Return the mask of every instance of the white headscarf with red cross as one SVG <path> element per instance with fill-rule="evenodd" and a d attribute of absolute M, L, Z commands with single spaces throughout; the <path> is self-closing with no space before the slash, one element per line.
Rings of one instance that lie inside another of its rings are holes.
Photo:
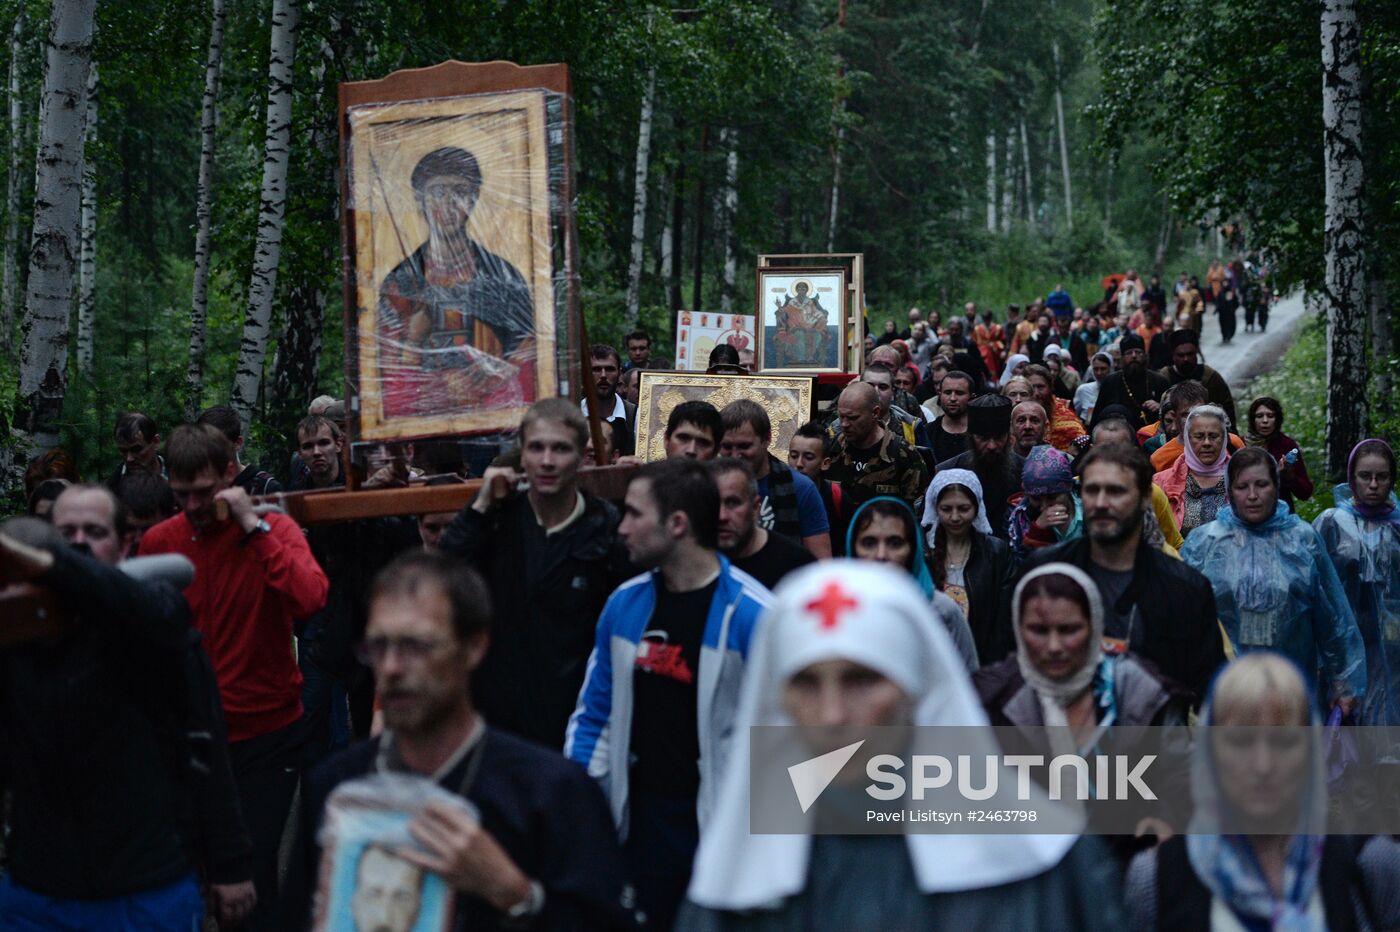
<path fill-rule="evenodd" d="M 811 835 L 750 833 L 750 726 L 796 725 L 783 707 L 782 692 L 793 675 L 816 663 L 842 659 L 866 666 L 896 683 L 909 697 L 915 725 L 987 726 L 988 722 L 957 649 L 927 600 L 908 574 L 871 561 L 826 560 L 786 577 L 775 593 L 776 600 L 761 621 L 747 664 L 736 724 L 716 806 L 701 839 L 688 896 L 698 905 L 722 911 L 770 907 L 802 891 L 806 884 Z M 989 888 L 1034 876 L 1058 865 L 1078 835 L 990 835 L 908 834 L 906 838 L 920 890 L 928 894 Z M 987 728 L 985 754 L 999 754 L 994 734 Z"/>

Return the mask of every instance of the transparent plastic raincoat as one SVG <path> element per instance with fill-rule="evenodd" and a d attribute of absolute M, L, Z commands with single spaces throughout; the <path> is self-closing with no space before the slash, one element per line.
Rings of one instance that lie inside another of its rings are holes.
<path fill-rule="evenodd" d="M 1323 512 L 1312 525 L 1321 537 L 1356 618 L 1365 647 L 1368 689 L 1358 719 L 1362 725 L 1400 726 L 1400 685 L 1393 677 L 1400 668 L 1400 522 L 1363 517 L 1352 505 L 1354 493 L 1347 484 L 1335 486 L 1334 497 L 1338 505 Z"/>
<path fill-rule="evenodd" d="M 1285 654 L 1304 670 L 1321 676 L 1322 695 L 1329 701 L 1348 696 L 1363 700 L 1367 683 L 1364 645 L 1346 594 L 1318 533 L 1280 501 L 1273 516 L 1257 525 L 1246 525 L 1229 506 L 1222 508 L 1213 522 L 1200 526 L 1186 540 L 1180 557 L 1211 580 L 1221 621 L 1231 642 L 1240 653 L 1267 648 Z"/>

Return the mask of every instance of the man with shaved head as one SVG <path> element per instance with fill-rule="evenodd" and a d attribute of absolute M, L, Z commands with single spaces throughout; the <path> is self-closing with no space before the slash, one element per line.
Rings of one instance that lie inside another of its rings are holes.
<path fill-rule="evenodd" d="M 903 499 L 918 513 L 928 476 L 922 459 L 915 450 L 892 432 L 881 427 L 882 409 L 877 391 L 870 384 L 858 382 L 847 385 L 838 399 L 837 409 L 841 430 L 838 440 L 838 454 L 833 459 L 828 478 L 841 483 L 843 492 L 851 496 L 855 505 L 880 495 L 891 495 Z"/>

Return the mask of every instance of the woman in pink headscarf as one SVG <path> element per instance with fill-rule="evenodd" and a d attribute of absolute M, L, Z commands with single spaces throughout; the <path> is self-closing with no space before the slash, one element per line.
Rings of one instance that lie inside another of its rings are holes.
<path fill-rule="evenodd" d="M 1171 467 L 1154 475 L 1153 480 L 1166 494 L 1184 538 L 1195 528 L 1214 520 L 1219 509 L 1227 504 L 1225 475 L 1230 457 L 1227 441 L 1230 426 L 1228 417 L 1218 405 L 1206 404 L 1192 409 L 1182 426 L 1183 454 Z"/>

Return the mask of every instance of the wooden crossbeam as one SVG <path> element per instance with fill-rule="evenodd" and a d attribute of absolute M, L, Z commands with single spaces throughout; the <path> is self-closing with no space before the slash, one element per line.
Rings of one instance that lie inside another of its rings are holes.
<path fill-rule="evenodd" d="M 257 498 L 255 503 L 276 505 L 303 526 L 386 517 L 457 511 L 472 501 L 480 490 L 482 480 L 474 479 L 459 484 L 435 486 L 413 486 L 402 488 L 294 492 Z M 639 468 L 632 465 L 583 468 L 579 474 L 580 485 L 585 490 L 605 499 L 620 500 L 625 494 L 627 485 Z"/>

